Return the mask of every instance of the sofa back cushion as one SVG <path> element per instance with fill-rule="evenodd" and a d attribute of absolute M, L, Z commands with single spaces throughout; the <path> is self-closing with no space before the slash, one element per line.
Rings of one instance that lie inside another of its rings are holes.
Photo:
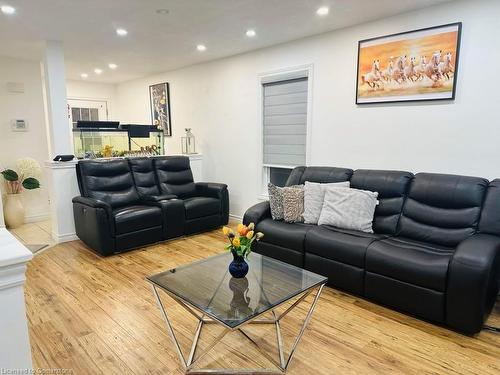
<path fill-rule="evenodd" d="M 404 171 L 372 170 L 361 169 L 354 171 L 350 181 L 351 188 L 378 192 L 378 199 L 379 203 L 376 208 L 373 223 L 373 229 L 375 233 L 396 234 L 397 227 L 409 187 L 413 177 L 412 173 Z"/>
<path fill-rule="evenodd" d="M 181 198 L 191 197 L 195 195 L 196 191 L 196 186 L 194 182 L 192 172 L 190 166 L 189 158 L 184 156 L 168 156 L 164 157 L 154 158 L 154 165 L 160 189 L 162 194 L 173 194 Z"/>
<path fill-rule="evenodd" d="M 304 184 L 307 181 L 321 183 L 327 183 L 347 181 L 351 178 L 353 171 L 352 169 L 332 167 L 296 167 L 291 173 L 287 181 L 285 186 L 300 185 Z"/>
<path fill-rule="evenodd" d="M 481 178 L 464 176 L 426 173 L 420 173 L 415 176 L 411 184 L 408 196 L 404 205 L 399 228 L 399 235 L 407 238 L 453 247 L 476 232 L 478 226 L 482 204 L 488 185 L 488 180 Z"/>
<path fill-rule="evenodd" d="M 93 198 L 106 202 L 114 208 L 134 204 L 139 200 L 139 196 L 136 190 L 128 161 L 124 159 L 114 160 L 98 161 L 90 160 L 80 161 L 77 166 L 77 173 L 80 189 L 82 196 Z"/>
<path fill-rule="evenodd" d="M 482 209 L 481 214 L 479 225 L 479 231 L 482 233 L 492 234 L 493 235 L 500 236 L 500 179 L 495 179 L 489 183 Z"/>
<path fill-rule="evenodd" d="M 133 176 L 136 187 L 139 195 L 160 195 L 153 163 L 153 158 L 131 158 L 128 159 Z"/>

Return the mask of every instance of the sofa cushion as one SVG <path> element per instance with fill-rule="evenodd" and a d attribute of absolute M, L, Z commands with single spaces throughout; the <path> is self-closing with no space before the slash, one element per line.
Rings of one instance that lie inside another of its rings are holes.
<path fill-rule="evenodd" d="M 307 232 L 315 226 L 313 225 L 298 223 L 286 223 L 282 221 L 275 221 L 269 218 L 259 222 L 256 226 L 256 231 L 264 233 L 264 237 L 261 241 L 277 245 L 284 248 L 288 248 L 297 251 L 304 252 L 304 241 Z"/>
<path fill-rule="evenodd" d="M 184 199 L 184 204 L 186 215 L 186 219 L 193 219 L 212 215 L 216 215 L 221 213 L 221 203 L 219 199 L 208 197 L 195 197 L 191 198 Z"/>
<path fill-rule="evenodd" d="M 153 158 L 129 158 L 128 160 L 132 173 L 137 190 L 140 195 L 155 196 L 160 196 L 160 191 L 157 184 L 155 172 L 153 162 Z"/>
<path fill-rule="evenodd" d="M 479 231 L 482 233 L 492 234 L 500 237 L 500 179 L 495 179 L 490 182 L 487 190 L 486 197 L 483 204 L 479 225 Z"/>
<path fill-rule="evenodd" d="M 76 168 L 78 181 L 82 196 L 97 199 L 105 202 L 114 208 L 135 204 L 139 201 L 139 196 L 134 185 L 134 182 L 128 161 L 124 159 L 115 159 L 111 160 L 85 160 L 78 163 Z"/>
<path fill-rule="evenodd" d="M 322 209 L 318 223 L 319 225 L 326 224 L 341 228 L 357 230 L 369 233 L 373 233 L 372 224 L 375 210 L 377 203 L 377 192 L 338 187 L 329 187 L 325 189 L 325 196 Z"/>
<path fill-rule="evenodd" d="M 167 156 L 154 158 L 154 164 L 158 182 L 162 193 L 165 194 L 172 194 L 177 196 L 180 198 L 188 198 L 196 195 L 196 186 L 193 179 L 189 158 L 184 156 Z"/>
<path fill-rule="evenodd" d="M 375 241 L 386 238 L 388 236 L 372 233 L 368 233 L 352 230 L 335 228 L 335 227 L 322 225 L 313 228 L 307 232 L 305 243 L 305 251 L 322 257 L 362 268 L 365 268 L 365 257 L 368 246 Z"/>
<path fill-rule="evenodd" d="M 445 291 L 448 267 L 450 260 L 453 255 L 454 249 L 452 248 L 420 242 L 405 238 L 399 237 L 396 237 L 374 242 L 368 247 L 366 255 L 366 271 L 388 277 L 408 283 L 438 291 Z"/>
<path fill-rule="evenodd" d="M 318 167 L 313 166 L 309 167 L 296 167 L 291 173 L 285 185 L 285 186 L 289 186 L 303 184 L 307 181 L 322 183 L 349 181 L 353 173 L 352 169 L 333 167 Z"/>
<path fill-rule="evenodd" d="M 478 225 L 482 204 L 489 182 L 484 178 L 440 174 L 418 173 L 412 182 L 409 193 L 404 206 L 400 224 L 399 235 L 419 241 L 429 242 L 445 246 L 454 247 L 463 240 L 475 233 Z"/>
<path fill-rule="evenodd" d="M 350 182 L 350 186 L 357 189 L 378 192 L 378 199 L 379 203 L 376 208 L 373 223 L 373 229 L 375 233 L 395 234 L 400 217 L 409 187 L 413 177 L 413 173 L 402 171 L 378 170 L 365 170 L 361 169 L 355 171 Z"/>
<path fill-rule="evenodd" d="M 133 205 L 114 210 L 113 214 L 115 221 L 116 234 L 118 235 L 158 226 L 162 226 L 162 213 L 160 207 L 150 206 Z"/>

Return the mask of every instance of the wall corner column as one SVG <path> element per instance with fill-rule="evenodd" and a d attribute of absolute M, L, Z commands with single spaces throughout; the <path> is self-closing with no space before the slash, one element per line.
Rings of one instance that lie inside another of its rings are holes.
<path fill-rule="evenodd" d="M 52 160 L 55 155 L 64 155 L 73 154 L 72 133 L 69 123 L 68 114 L 65 70 L 64 51 L 62 41 L 45 41 L 43 57 L 41 64 L 41 73 L 42 77 L 46 127 L 49 151 L 48 160 Z M 56 242 L 68 235 L 68 223 L 72 223 L 73 219 L 72 213 L 68 213 L 64 208 L 68 206 L 68 187 L 66 182 L 61 180 L 59 175 L 60 169 L 48 168 L 48 179 L 52 227 L 52 236 Z"/>

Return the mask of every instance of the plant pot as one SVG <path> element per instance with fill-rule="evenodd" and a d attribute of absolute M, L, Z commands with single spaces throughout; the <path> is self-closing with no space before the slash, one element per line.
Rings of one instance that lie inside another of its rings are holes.
<path fill-rule="evenodd" d="M 25 210 L 21 198 L 21 194 L 6 194 L 5 197 L 4 213 L 5 223 L 8 228 L 16 228 L 25 223 Z"/>
<path fill-rule="evenodd" d="M 244 258 L 244 257 L 237 255 L 236 252 L 232 251 L 233 256 L 233 260 L 230 264 L 229 267 L 229 271 L 231 275 L 235 278 L 242 278 L 246 276 L 248 272 L 249 268 L 249 267 Z"/>

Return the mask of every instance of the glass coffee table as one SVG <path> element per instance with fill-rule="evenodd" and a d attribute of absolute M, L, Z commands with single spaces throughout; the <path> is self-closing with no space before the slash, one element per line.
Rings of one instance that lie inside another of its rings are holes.
<path fill-rule="evenodd" d="M 311 272 L 259 254 L 253 253 L 248 257 L 249 271 L 245 278 L 237 279 L 232 277 L 227 270 L 233 256 L 228 252 L 166 271 L 146 278 L 151 284 L 169 333 L 186 373 L 261 373 L 282 374 L 286 372 L 299 342 L 310 320 L 327 278 Z M 257 350 L 276 367 L 272 369 L 233 369 L 194 368 L 201 360 L 226 334 L 237 331 L 252 343 Z M 159 294 L 159 290 L 163 291 L 198 320 L 189 356 L 185 357 Z M 315 296 L 297 336 L 292 345 L 289 354 L 285 357 L 280 321 L 309 295 L 315 291 Z M 270 324 L 275 325 L 278 354 L 279 359 L 273 357 L 245 332 L 244 327 L 250 324 Z M 202 329 L 205 324 L 218 324 L 225 329 L 202 351 L 197 353 L 198 343 Z M 297 299 L 279 314 L 275 309 L 295 298 Z M 272 316 L 267 319 L 261 318 L 266 312 Z"/>

